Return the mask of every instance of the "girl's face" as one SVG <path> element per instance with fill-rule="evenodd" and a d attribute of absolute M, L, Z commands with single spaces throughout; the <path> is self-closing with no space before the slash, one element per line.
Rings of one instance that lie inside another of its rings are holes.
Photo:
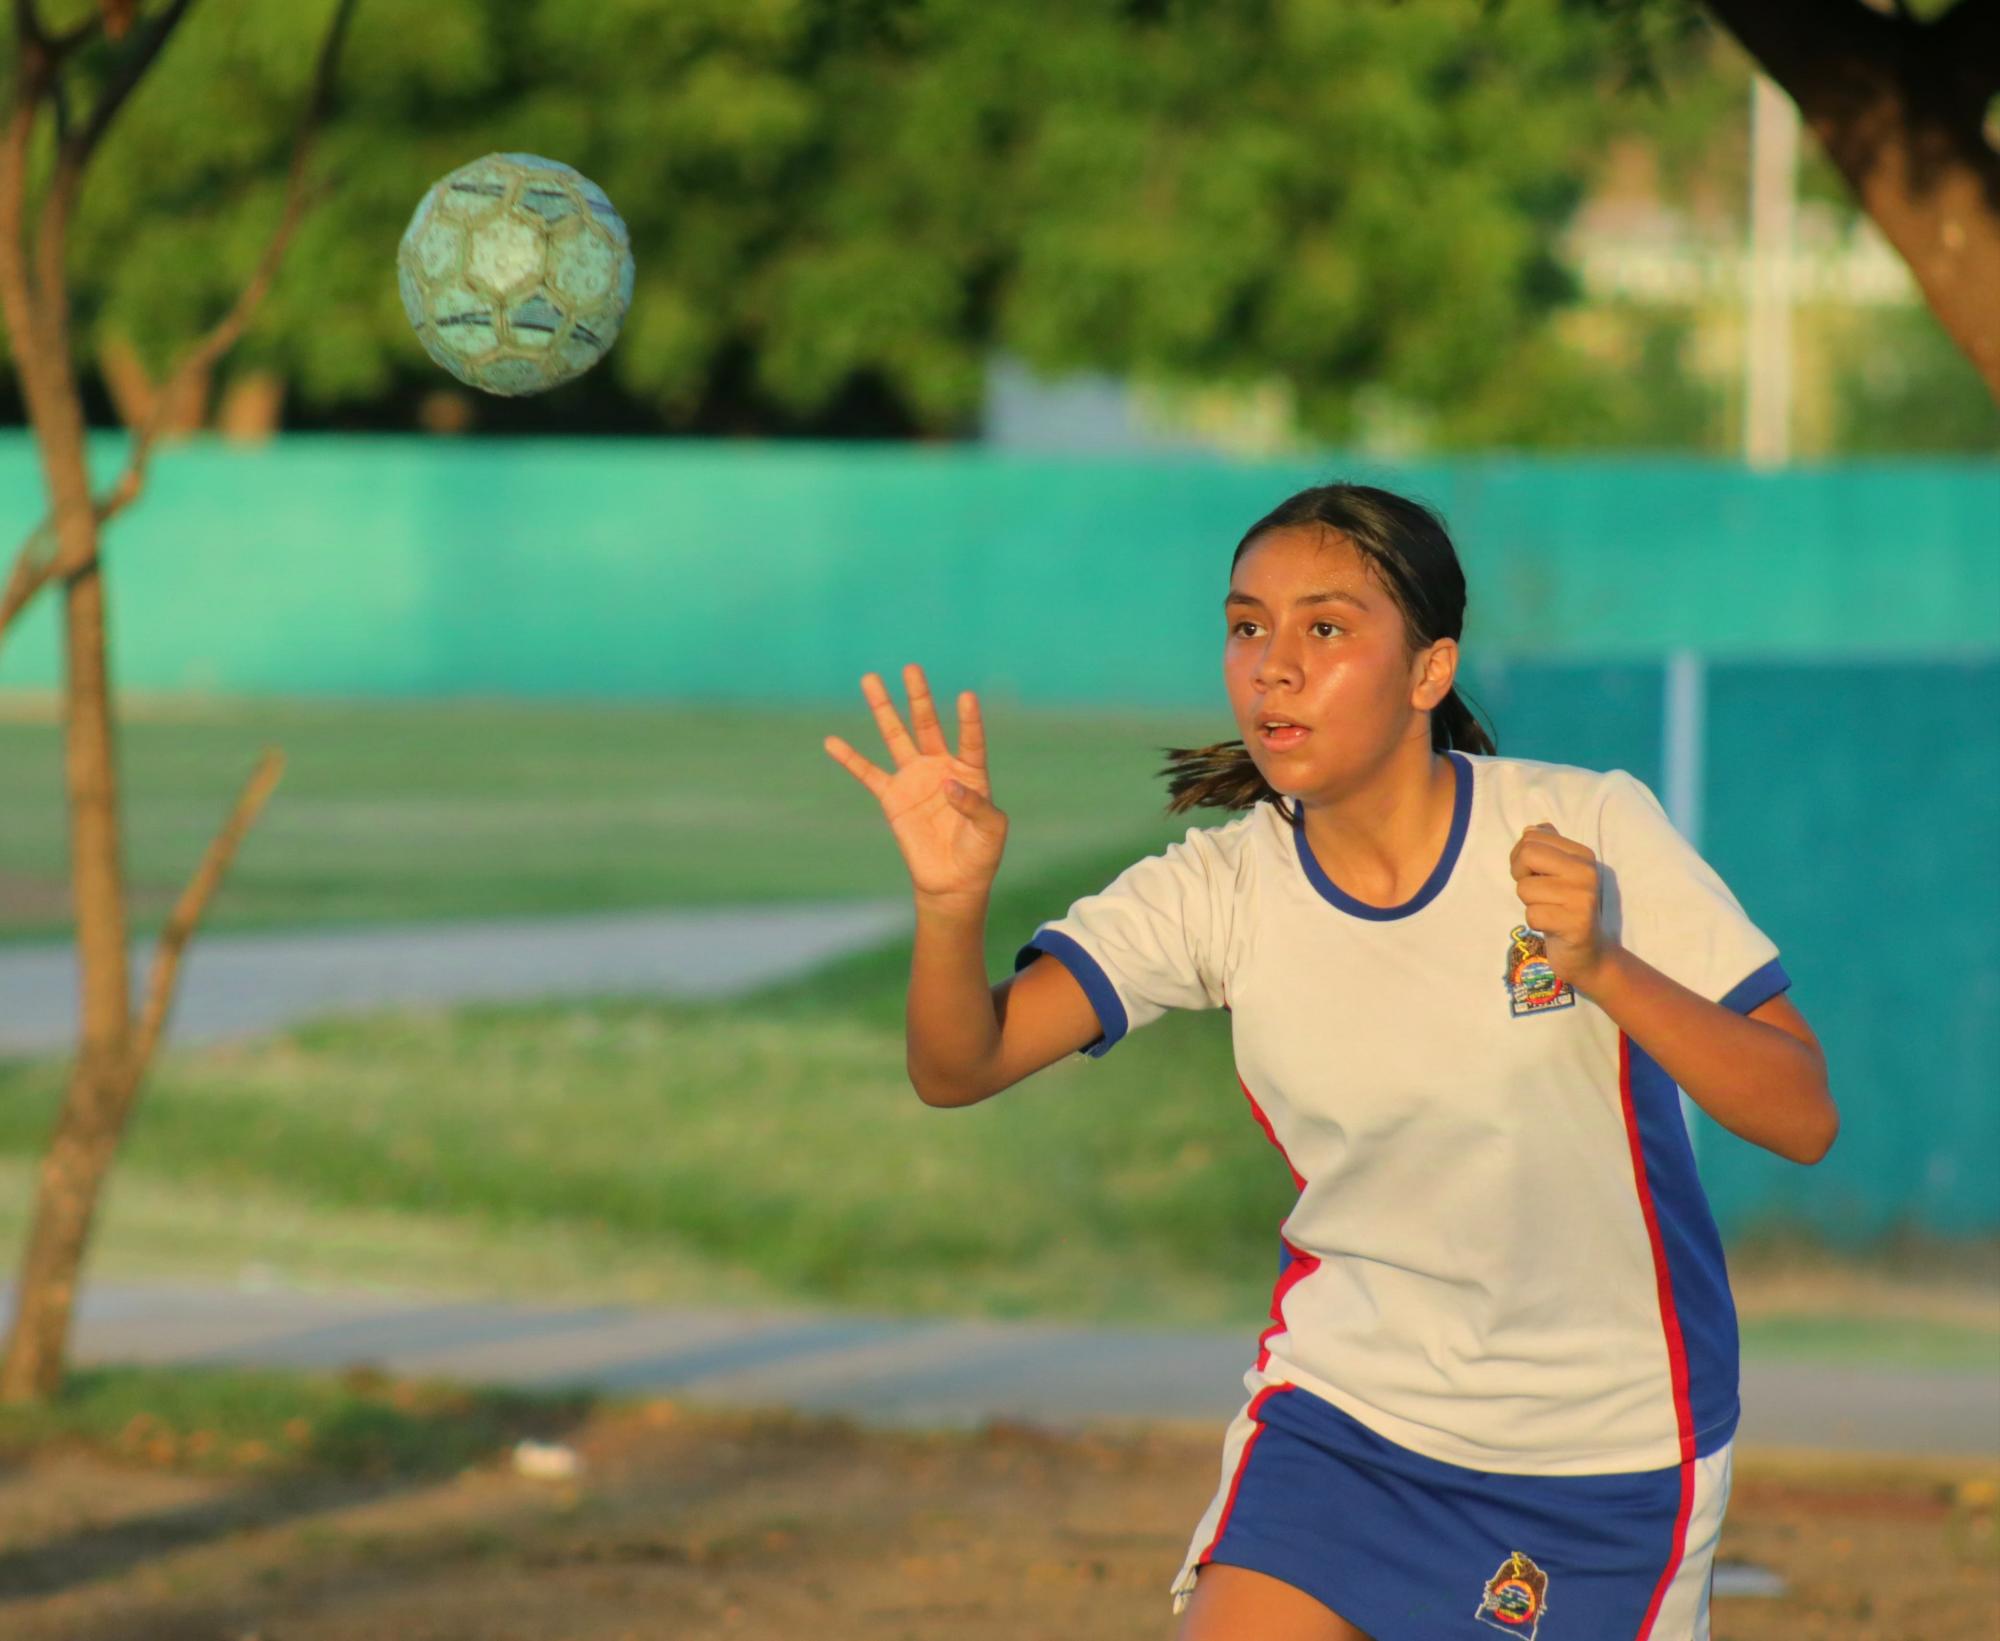
<path fill-rule="evenodd" d="M 1457 646 L 1448 638 L 1411 654 L 1403 613 L 1348 539 L 1320 525 L 1304 525 L 1271 530 L 1253 541 L 1236 563 L 1225 607 L 1225 683 L 1238 729 L 1266 783 L 1283 795 L 1307 798 L 1349 788 L 1413 734 L 1428 738 L 1426 714 L 1450 690 Z M 1306 733 L 1269 736 L 1262 726 L 1276 716 L 1305 726 Z"/>

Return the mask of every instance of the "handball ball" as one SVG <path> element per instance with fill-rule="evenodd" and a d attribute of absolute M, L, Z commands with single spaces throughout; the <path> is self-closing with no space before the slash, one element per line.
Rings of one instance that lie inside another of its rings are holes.
<path fill-rule="evenodd" d="M 398 248 L 399 289 L 406 314 L 430 357 L 464 383 L 494 395 L 517 396 L 541 392 L 581 375 L 603 356 L 617 336 L 633 290 L 634 270 L 627 228 L 602 189 L 568 165 L 530 154 L 495 152 L 454 171 L 429 188 L 416 208 Z"/>

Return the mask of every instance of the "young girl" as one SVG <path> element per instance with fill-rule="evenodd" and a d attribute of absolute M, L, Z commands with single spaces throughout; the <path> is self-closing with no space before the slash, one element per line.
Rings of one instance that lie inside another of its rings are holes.
<path fill-rule="evenodd" d="M 1242 741 L 1173 754 L 1170 812 L 1200 806 L 1247 812 L 1143 859 L 1037 932 L 990 994 L 983 964 L 984 913 L 1008 826 L 990 795 L 983 728 L 972 692 L 959 696 L 960 751 L 949 752 L 920 670 L 906 668 L 914 741 L 872 673 L 862 685 L 896 764 L 891 776 L 832 736 L 826 750 L 879 799 L 914 880 L 917 926 L 908 1016 L 908 1075 L 927 1104 L 969 1105 L 1072 1053 L 1096 1058 L 1171 1007 L 1228 1009 L 1239 1085 L 1300 1192 L 1282 1227 L 1283 1264 L 1240 1411 L 1224 1434 L 1220 1483 L 1171 1588 L 1181 1641 L 1433 1641 L 1492 1629 L 1530 1641 L 1702 1641 L 1738 1410 L 1736 1326 L 1721 1247 L 1693 1162 L 1676 1085 L 1732 1132 L 1800 1163 L 1819 1160 L 1838 1127 L 1817 1040 L 1791 1001 L 1776 949 L 1633 776 L 1499 756 L 1454 690 L 1465 583 L 1444 526 L 1426 508 L 1377 488 L 1334 484 L 1301 492 L 1253 525 L 1236 548 L 1224 604 L 1223 675 Z"/>

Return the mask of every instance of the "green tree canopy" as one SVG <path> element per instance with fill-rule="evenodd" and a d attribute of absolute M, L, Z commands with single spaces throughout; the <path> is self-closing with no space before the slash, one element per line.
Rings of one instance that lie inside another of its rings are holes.
<path fill-rule="evenodd" d="M 1645 94 L 1626 87 L 1625 21 L 1548 0 L 1357 6 L 1349 0 L 677 0 L 427 0 L 361 8 L 321 153 L 338 186 L 309 218 L 269 303 L 232 363 L 275 368 L 312 413 L 406 420 L 415 393 L 450 386 L 410 337 L 394 289 L 394 246 L 429 182 L 483 151 L 527 150 L 566 160 L 605 186 L 632 228 L 639 280 L 624 335 L 600 369 L 555 396 L 480 408 L 494 425 L 961 432 L 977 406 L 985 361 L 999 348 L 1046 370 L 1095 368 L 1171 382 L 1288 381 L 1311 434 L 1351 437 L 1363 393 L 1407 403 L 1449 438 L 1507 436 L 1531 379 L 1588 412 L 1604 385 L 1548 347 L 1546 320 L 1571 292 L 1552 249 L 1607 137 L 1646 116 Z M 201 0 L 94 166 L 73 246 L 80 335 L 128 337 L 155 367 L 228 303 L 277 217 L 292 124 L 328 0 Z M 1663 29 L 1654 59 L 1672 70 L 1690 49 Z"/>

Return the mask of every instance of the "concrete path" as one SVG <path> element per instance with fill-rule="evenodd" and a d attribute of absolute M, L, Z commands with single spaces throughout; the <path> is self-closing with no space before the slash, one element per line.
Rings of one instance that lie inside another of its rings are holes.
<path fill-rule="evenodd" d="M 907 900 L 891 899 L 340 929 L 304 933 L 210 934 L 197 937 L 184 960 L 179 998 L 167 1031 L 170 1042 L 188 1043 L 254 1034 L 318 1015 L 386 1008 L 604 995 L 727 996 L 806 969 L 906 928 L 914 915 Z M 74 1040 L 77 982 L 73 949 L 65 946 L 0 947 L 0 1055 L 58 1051 Z M 151 946 L 134 944 L 134 997 L 141 997 Z"/>
<path fill-rule="evenodd" d="M 1199 1421 L 1218 1430 L 1244 1400 L 1243 1373 L 1254 1358 L 1255 1330 L 1157 1331 L 1006 1322 L 906 1319 L 848 1313 L 441 1303 L 367 1296 L 172 1284 L 90 1285 L 82 1298 L 74 1342 L 79 1363 L 126 1361 L 331 1368 L 369 1362 L 391 1372 L 534 1387 L 586 1384 L 620 1395 L 660 1394 L 707 1405 L 779 1407 L 844 1414 L 871 1425 L 951 1428 L 1007 1417 L 1062 1428 L 1142 1419 Z M 1744 1368 L 1741 1444 L 1923 1454 L 2000 1455 L 2000 1374 L 1753 1362 Z"/>

